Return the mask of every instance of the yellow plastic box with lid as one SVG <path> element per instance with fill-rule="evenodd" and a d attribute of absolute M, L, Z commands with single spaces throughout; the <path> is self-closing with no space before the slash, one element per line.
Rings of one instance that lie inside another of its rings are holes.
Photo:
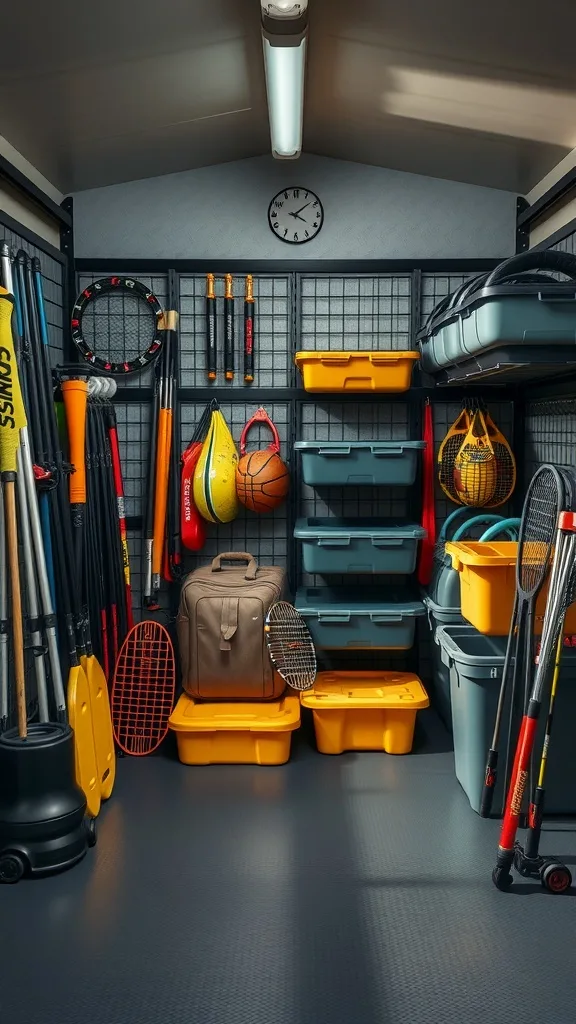
<path fill-rule="evenodd" d="M 169 726 L 176 734 L 179 760 L 187 765 L 203 765 L 229 763 L 244 764 L 278 765 L 289 761 L 292 733 L 300 724 L 300 703 L 298 695 L 289 694 L 276 701 L 265 703 L 250 702 L 242 703 L 198 703 L 184 693 L 180 698 L 169 720 Z"/>
<path fill-rule="evenodd" d="M 352 351 L 301 351 L 296 353 L 295 361 L 302 374 L 304 389 L 311 392 L 336 392 L 340 391 L 363 392 L 369 391 L 394 393 L 406 391 L 410 388 L 413 367 L 419 358 L 419 353 L 412 351 Z"/>
<path fill-rule="evenodd" d="M 405 754 L 411 752 L 417 711 L 429 706 L 429 698 L 419 678 L 411 673 L 367 671 L 327 671 L 318 674 L 313 688 L 300 695 L 302 705 L 312 709 L 318 751 L 327 754 L 339 754 L 350 750 L 381 751 L 391 754 Z"/>
<path fill-rule="evenodd" d="M 453 567 L 460 575 L 461 613 L 478 631 L 486 635 L 503 636 L 509 633 L 515 597 L 518 541 L 479 542 L 447 542 L 445 550 L 450 555 Z M 537 599 L 534 620 L 534 632 L 541 635 L 548 589 L 546 583 Z M 564 629 L 565 634 L 576 634 L 576 603 L 567 612 Z"/>

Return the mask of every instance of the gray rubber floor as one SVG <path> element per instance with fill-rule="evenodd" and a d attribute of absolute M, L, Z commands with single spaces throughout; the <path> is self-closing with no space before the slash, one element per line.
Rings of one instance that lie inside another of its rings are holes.
<path fill-rule="evenodd" d="M 120 761 L 116 792 L 99 819 L 99 844 L 78 867 L 59 877 L 2 888 L 0 895 L 0 1020 L 9 1024 L 395 1024 L 573 1024 L 576 1020 L 576 901 L 569 895 L 549 896 L 535 883 L 523 882 L 507 895 L 495 891 L 490 880 L 499 826 L 476 817 L 455 780 L 448 740 L 432 712 L 425 712 L 416 751 L 403 759 L 374 754 L 350 754 L 333 758 L 316 754 L 306 728 L 297 739 L 291 764 L 280 768 L 232 767 L 184 768 L 167 748 L 162 757 Z M 576 826 L 570 822 L 548 826 L 542 849 L 576 863 Z"/>

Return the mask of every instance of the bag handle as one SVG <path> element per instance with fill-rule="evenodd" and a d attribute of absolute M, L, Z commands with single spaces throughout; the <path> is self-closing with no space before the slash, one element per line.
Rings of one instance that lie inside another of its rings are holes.
<path fill-rule="evenodd" d="M 246 455 L 246 441 L 248 432 L 255 423 L 261 422 L 268 426 L 272 432 L 274 440 L 266 449 L 276 454 L 280 454 L 280 438 L 276 427 L 264 408 L 260 407 L 252 417 L 245 425 L 242 432 L 240 440 L 240 456 Z"/>
<path fill-rule="evenodd" d="M 530 270 L 540 270 L 560 272 L 574 279 L 576 275 L 576 257 L 571 254 L 553 250 L 538 251 L 538 250 L 519 254 L 510 258 L 502 263 L 490 273 L 485 282 L 484 287 L 490 287 L 508 280 L 515 274 Z"/>
<path fill-rule="evenodd" d="M 245 552 L 228 552 L 217 555 L 212 561 L 211 568 L 211 572 L 218 572 L 223 571 L 222 560 L 238 562 L 249 562 L 245 576 L 245 580 L 254 580 L 256 577 L 258 566 L 257 562 L 254 556 Z"/>

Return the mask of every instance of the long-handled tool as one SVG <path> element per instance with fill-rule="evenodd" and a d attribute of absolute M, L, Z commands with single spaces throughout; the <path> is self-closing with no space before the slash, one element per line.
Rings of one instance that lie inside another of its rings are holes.
<path fill-rule="evenodd" d="M 215 282 L 214 274 L 209 273 L 206 277 L 206 369 L 208 380 L 212 382 L 216 380 L 217 372 L 217 340 Z"/>
<path fill-rule="evenodd" d="M 24 550 L 30 605 L 31 618 L 39 617 L 33 641 L 35 650 L 40 719 L 47 722 L 49 714 L 45 692 L 41 676 L 45 674 L 39 669 L 40 653 L 37 645 L 41 643 L 41 630 L 45 633 L 57 722 L 66 722 L 66 708 L 54 607 L 54 571 L 50 527 L 48 494 L 44 491 L 37 495 L 37 477 L 34 470 L 28 426 L 24 426 L 20 432 L 20 452 L 19 497 L 25 523 L 29 528 L 24 539 Z M 13 287 L 12 261 L 6 262 L 2 260 L 5 287 L 11 292 Z M 34 373 L 33 386 L 26 388 L 26 399 L 38 412 L 37 383 Z M 18 290 L 14 288 L 17 323 L 22 324 L 22 304 L 18 296 Z M 33 316 L 31 320 L 33 331 L 37 330 L 37 320 Z M 20 375 L 21 382 L 26 383 L 26 372 Z M 27 307 L 27 297 L 25 291 L 21 297 Z M 39 618 L 40 606 L 43 614 Z"/>
<path fill-rule="evenodd" d="M 7 728 L 9 711 L 8 690 L 8 631 L 9 627 L 8 608 L 7 565 L 3 489 L 0 481 L 0 734 Z"/>
<path fill-rule="evenodd" d="M 233 279 L 232 274 L 227 273 L 225 277 L 224 318 L 224 362 L 225 376 L 226 380 L 231 381 L 234 379 L 234 309 L 233 286 Z"/>
<path fill-rule="evenodd" d="M 90 714 L 100 793 L 101 798 L 105 799 L 111 795 L 115 776 L 115 753 L 109 702 L 107 681 L 101 666 L 93 652 L 89 608 L 86 600 L 84 614 L 80 661 L 88 682 L 90 702 Z M 86 462 L 86 426 L 88 399 L 88 386 L 86 380 L 63 380 L 61 386 L 64 399 L 71 458 L 75 470 L 70 479 L 70 502 L 76 521 L 76 572 L 78 581 L 82 581 L 85 559 Z M 89 579 L 85 578 L 86 585 L 89 586 Z"/>
<path fill-rule="evenodd" d="M 527 490 L 521 521 L 516 568 L 516 595 L 506 650 L 492 742 L 487 759 L 480 811 L 483 817 L 490 816 L 497 777 L 499 743 L 507 697 L 511 689 L 510 718 L 510 730 L 512 726 L 514 705 L 517 699 L 521 680 L 527 680 L 532 661 L 533 619 L 536 600 L 548 573 L 558 518 L 564 500 L 565 485 L 555 466 L 545 465 L 536 472 Z M 512 738 L 509 731 L 509 746 Z"/>
<path fill-rule="evenodd" d="M 125 588 L 127 629 L 131 629 L 133 625 L 133 616 L 130 561 L 125 513 L 125 504 L 124 487 L 115 409 L 110 399 L 114 395 L 110 388 L 104 408 L 105 422 L 109 440 L 118 514 L 118 520 L 122 547 Z M 115 393 L 116 387 L 114 382 L 110 381 L 113 387 Z"/>
<path fill-rule="evenodd" d="M 0 416 L 0 475 L 3 493 L 5 526 L 11 589 L 11 600 L 14 666 L 16 689 L 16 701 L 19 738 L 24 739 L 27 735 L 27 716 L 25 683 L 24 638 L 18 551 L 18 532 L 16 508 L 16 482 L 21 429 L 25 428 L 27 424 L 20 386 L 12 335 L 11 321 L 13 309 L 13 298 L 6 289 L 0 288 L 0 377 L 3 387 L 2 412 Z"/>
<path fill-rule="evenodd" d="M 494 884 L 501 890 L 507 890 L 514 880 L 510 872 L 516 851 L 516 840 L 525 789 L 527 784 L 544 690 L 562 634 L 567 609 L 572 602 L 576 591 L 576 512 L 562 511 L 559 516 L 552 570 L 538 662 L 529 700 L 521 724 L 500 834 L 497 863 L 492 875 Z M 571 874 L 565 866 L 553 860 L 544 866 L 541 874 L 542 884 L 552 892 L 563 892 L 571 883 Z"/>
<path fill-rule="evenodd" d="M 244 379 L 245 383 L 252 383 L 254 380 L 254 306 L 253 283 L 252 275 L 247 275 L 245 283 L 244 328 Z"/>

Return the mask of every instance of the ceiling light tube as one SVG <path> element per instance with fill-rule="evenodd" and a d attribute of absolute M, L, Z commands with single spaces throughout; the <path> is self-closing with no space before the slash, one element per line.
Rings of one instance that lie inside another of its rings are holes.
<path fill-rule="evenodd" d="M 300 156 L 302 147 L 305 66 L 306 62 L 307 2 L 294 3 L 290 0 L 276 0 L 276 3 L 262 3 L 262 34 L 272 153 L 276 159 L 295 159 Z"/>

